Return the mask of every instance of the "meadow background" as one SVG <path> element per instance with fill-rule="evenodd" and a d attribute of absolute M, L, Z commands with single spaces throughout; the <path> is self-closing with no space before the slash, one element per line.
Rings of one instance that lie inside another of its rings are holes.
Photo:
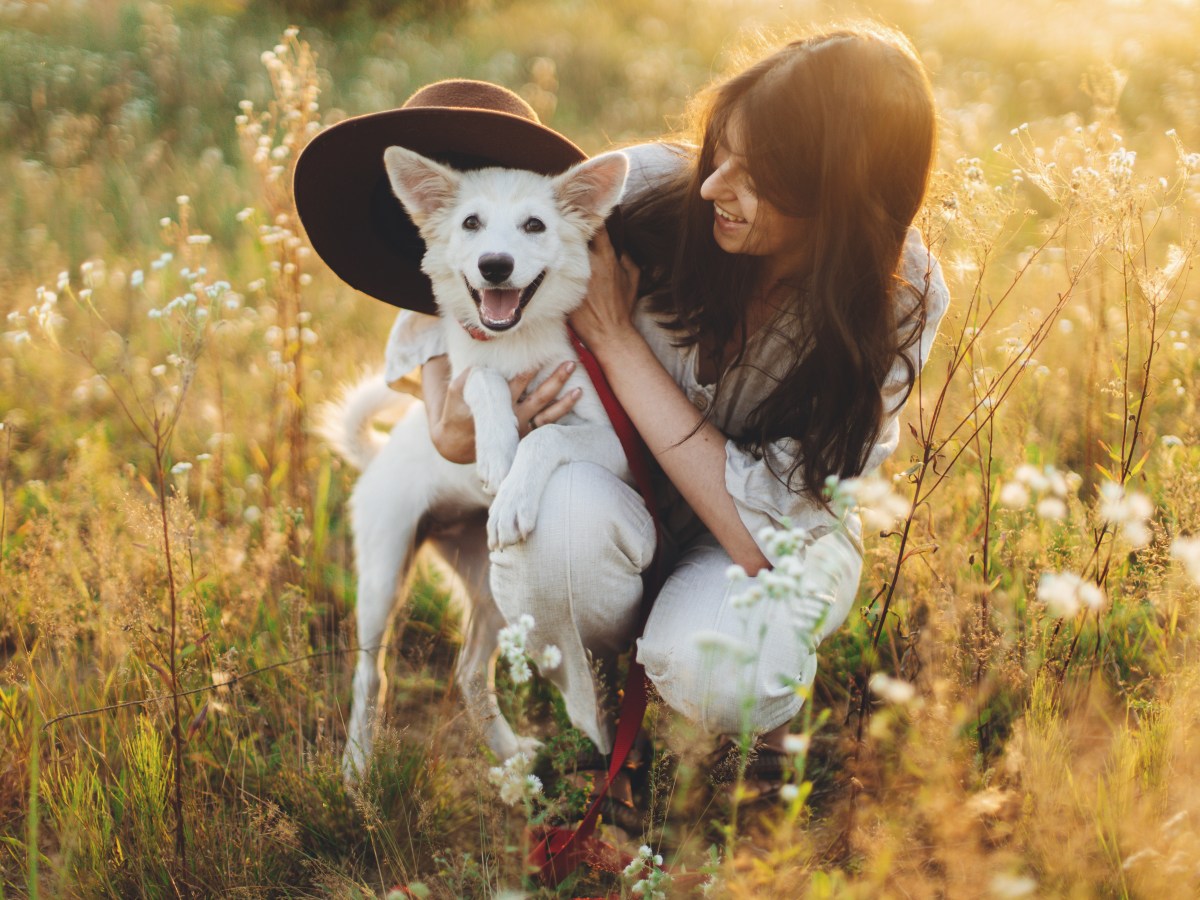
<path fill-rule="evenodd" d="M 710 872 L 709 897 L 1191 897 L 1200 895 L 1200 609 L 1200 304 L 1193 270 L 1200 205 L 1200 9 L 1194 0 L 881 0 L 871 3 L 734 0 L 214 0 L 169 4 L 123 0 L 5 1 L 0 6 L 0 619 L 0 896 L 372 897 L 399 885 L 423 897 L 630 895 L 633 880 L 586 874 L 556 894 L 523 877 L 524 819 L 571 813 L 571 791 L 512 809 L 502 804 L 449 681 L 458 625 L 436 568 L 416 579 L 410 615 L 394 629 L 385 733 L 372 772 L 349 792 L 339 772 L 352 666 L 354 581 L 345 503 L 354 475 L 312 433 L 316 408 L 381 359 L 392 310 L 339 284 L 308 251 L 287 195 L 292 160 L 314 130 L 348 115 L 399 105 L 420 84 L 451 75 L 487 78 L 519 90 L 548 121 L 591 152 L 675 130 L 688 99 L 765 34 L 852 15 L 873 14 L 910 34 L 931 70 L 941 115 L 940 169 L 920 225 L 943 262 L 954 300 L 885 480 L 901 501 L 870 520 L 860 610 L 824 649 L 790 800 L 747 817 L 705 783 L 702 759 L 712 743 L 658 709 L 649 718 L 658 758 L 648 799 L 656 813 L 643 841 L 676 867 Z M 556 734 L 562 717 L 544 686 L 504 684 L 505 704 L 531 729 Z M 569 735 L 551 749 L 570 759 Z"/>

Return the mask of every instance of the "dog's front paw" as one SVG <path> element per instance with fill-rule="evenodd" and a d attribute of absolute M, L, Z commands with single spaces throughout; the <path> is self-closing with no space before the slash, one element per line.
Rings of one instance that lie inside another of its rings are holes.
<path fill-rule="evenodd" d="M 514 439 L 511 448 L 493 443 L 485 451 L 481 450 L 477 455 L 476 467 L 484 492 L 490 496 L 497 496 L 502 485 L 511 470 L 516 451 L 517 444 Z"/>
<path fill-rule="evenodd" d="M 502 484 L 490 509 L 487 523 L 489 546 L 491 550 L 499 549 L 521 542 L 532 533 L 537 520 L 539 495 L 529 490 L 523 490 L 515 483 L 518 479 L 509 479 Z"/>

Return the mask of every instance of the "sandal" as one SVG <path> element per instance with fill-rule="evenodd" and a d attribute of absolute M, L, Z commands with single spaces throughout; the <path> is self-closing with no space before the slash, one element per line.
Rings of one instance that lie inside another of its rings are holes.
<path fill-rule="evenodd" d="M 645 763 L 646 742 L 640 737 L 617 775 L 625 775 L 628 780 L 631 799 L 618 798 L 610 791 L 605 795 L 601 811 L 601 819 L 631 835 L 641 835 L 645 826 L 645 815 L 632 798 L 644 787 L 648 768 Z M 577 754 L 569 768 L 561 773 L 551 770 L 547 761 L 536 770 L 544 782 L 564 782 L 577 789 L 589 791 L 582 808 L 590 808 L 599 795 L 598 786 L 603 784 L 608 774 L 610 759 L 592 747 Z"/>

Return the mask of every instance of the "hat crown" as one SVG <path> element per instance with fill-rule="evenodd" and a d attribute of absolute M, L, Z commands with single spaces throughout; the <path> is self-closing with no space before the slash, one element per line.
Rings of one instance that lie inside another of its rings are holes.
<path fill-rule="evenodd" d="M 403 109 L 424 108 L 450 108 L 483 110 L 510 114 L 540 125 L 540 120 L 533 108 L 517 94 L 503 87 L 486 82 L 467 79 L 448 79 L 422 87 L 404 103 Z"/>

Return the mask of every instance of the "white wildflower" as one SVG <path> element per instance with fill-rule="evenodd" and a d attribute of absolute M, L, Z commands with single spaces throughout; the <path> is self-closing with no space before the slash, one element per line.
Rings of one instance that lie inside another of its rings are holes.
<path fill-rule="evenodd" d="M 783 738 L 782 745 L 784 752 L 793 755 L 801 755 L 807 753 L 810 745 L 811 739 L 809 735 L 805 734 L 788 734 Z"/>
<path fill-rule="evenodd" d="M 895 493 L 890 482 L 876 476 L 865 476 L 841 481 L 838 487 L 839 491 L 852 498 L 862 515 L 865 527 L 874 530 L 883 530 L 891 527 L 897 519 L 906 516 L 911 508 L 909 502 Z"/>
<path fill-rule="evenodd" d="M 539 670 L 543 672 L 553 670 L 559 667 L 562 661 L 562 654 L 559 648 L 554 645 L 548 645 L 534 658 Z"/>
<path fill-rule="evenodd" d="M 997 874 L 991 880 L 989 884 L 991 895 L 999 900 L 1014 900 L 1032 895 L 1037 891 L 1038 883 L 1030 876 L 1006 874 Z"/>
<path fill-rule="evenodd" d="M 1023 464 L 1017 468 L 1014 474 L 1015 479 L 1037 493 L 1049 489 L 1049 482 L 1041 470 L 1030 464 Z"/>
<path fill-rule="evenodd" d="M 243 512 L 243 519 L 249 524 L 253 524 L 261 519 L 262 513 L 260 509 L 256 506 L 248 506 Z"/>
<path fill-rule="evenodd" d="M 1089 580 L 1084 580 L 1078 587 L 1077 594 L 1083 605 L 1095 611 L 1100 609 L 1104 606 L 1105 598 L 1104 593 L 1098 585 Z"/>
<path fill-rule="evenodd" d="M 1119 527 L 1122 534 L 1135 547 L 1144 547 L 1150 543 L 1151 534 L 1147 523 L 1154 512 L 1153 504 L 1147 496 L 1141 493 L 1128 491 L 1117 482 L 1107 482 L 1100 486 L 1099 495 L 1098 515 L 1106 522 Z"/>
<path fill-rule="evenodd" d="M 882 672 L 876 672 L 871 677 L 869 681 L 870 690 L 886 702 L 898 705 L 908 704 L 915 696 L 915 686 L 909 682 L 891 677 Z"/>
<path fill-rule="evenodd" d="M 518 753 L 511 757 L 501 766 L 489 768 L 489 781 L 499 789 L 501 799 L 506 805 L 515 806 L 529 800 L 542 791 L 542 783 L 539 778 L 531 773 L 532 761 L 525 753 Z"/>
<path fill-rule="evenodd" d="M 637 854 L 623 872 L 626 880 L 639 879 L 630 886 L 630 893 L 639 897 L 644 897 L 648 900 L 666 900 L 667 896 L 665 889 L 671 882 L 671 876 L 662 869 L 663 859 L 660 854 L 655 854 L 648 845 L 641 845 Z"/>
<path fill-rule="evenodd" d="M 1182 563 L 1185 571 L 1191 579 L 1200 584 L 1200 537 L 1178 537 L 1171 545 L 1171 556 Z"/>
<path fill-rule="evenodd" d="M 1054 495 L 1060 498 L 1066 498 L 1068 494 L 1068 485 L 1067 480 L 1063 473 L 1051 466 L 1047 466 L 1044 473 L 1048 484 L 1048 490 Z"/>
<path fill-rule="evenodd" d="M 1045 572 L 1040 577 L 1037 590 L 1037 599 L 1046 606 L 1048 612 L 1055 618 L 1064 618 L 1074 616 L 1084 606 L 1097 611 L 1104 605 L 1105 597 L 1100 587 L 1092 581 L 1086 581 L 1076 574 L 1068 572 L 1061 573 Z"/>
<path fill-rule="evenodd" d="M 510 676 L 514 683 L 520 684 L 528 681 L 533 675 L 528 663 L 532 659 L 538 665 L 539 669 L 548 670 L 556 668 L 562 663 L 562 653 L 556 646 L 547 645 L 534 657 L 530 656 L 528 648 L 529 636 L 535 625 L 533 617 L 528 614 L 522 614 L 516 623 L 501 629 L 497 636 L 500 653 L 508 664 Z"/>
<path fill-rule="evenodd" d="M 779 789 L 779 796 L 782 801 L 786 803 L 792 803 L 799 797 L 800 793 L 799 787 L 792 783 L 782 785 Z"/>
<path fill-rule="evenodd" d="M 1063 500 L 1056 496 L 1048 496 L 1042 498 L 1038 503 L 1036 507 L 1036 512 L 1040 518 L 1053 521 L 1061 520 L 1067 516 L 1067 507 Z"/>
<path fill-rule="evenodd" d="M 752 646 L 726 633 L 714 630 L 700 630 L 694 633 L 693 638 L 696 647 L 703 653 L 711 653 L 730 656 L 735 660 L 742 663 L 748 663 L 757 658 L 757 652 Z"/>
<path fill-rule="evenodd" d="M 1022 483 L 1018 481 L 1004 483 L 999 493 L 998 500 L 1000 505 L 1005 508 L 1014 509 L 1026 508 L 1030 501 L 1030 494 L 1028 488 Z"/>
<path fill-rule="evenodd" d="M 178 475 L 185 474 L 193 468 L 193 463 L 182 461 L 175 464 L 170 470 L 171 474 Z"/>

